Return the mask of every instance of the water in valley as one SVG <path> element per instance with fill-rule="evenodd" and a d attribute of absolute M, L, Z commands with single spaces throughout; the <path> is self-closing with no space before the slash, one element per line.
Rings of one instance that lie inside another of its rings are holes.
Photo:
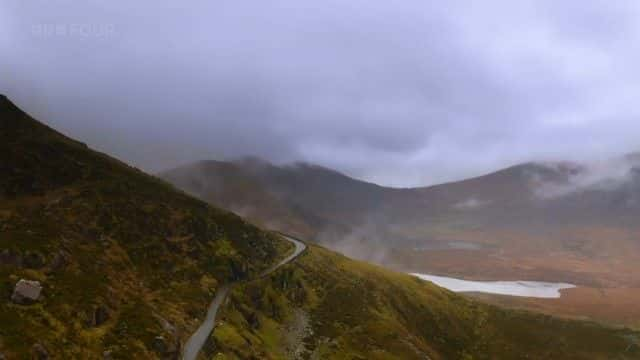
<path fill-rule="evenodd" d="M 560 290 L 574 288 L 575 285 L 564 283 L 541 282 L 535 281 L 475 281 L 458 279 L 449 277 L 437 276 L 428 274 L 412 273 L 415 276 L 421 279 L 433 282 L 437 285 L 448 289 L 455 292 L 478 292 L 514 296 L 544 298 L 559 298 L 561 294 Z"/>

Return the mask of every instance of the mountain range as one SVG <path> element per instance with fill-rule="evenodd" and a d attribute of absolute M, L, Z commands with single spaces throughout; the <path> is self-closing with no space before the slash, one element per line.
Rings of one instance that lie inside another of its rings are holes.
<path fill-rule="evenodd" d="M 407 272 L 419 272 L 481 280 L 527 280 L 569 282 L 579 287 L 568 291 L 563 300 L 550 305 L 509 299 L 512 304 L 563 315 L 592 318 L 620 325 L 640 326 L 640 221 L 640 154 L 636 154 L 583 163 L 563 161 L 525 163 L 471 179 L 420 188 L 388 188 L 349 177 L 336 171 L 312 164 L 301 163 L 278 166 L 257 158 L 247 158 L 234 161 L 201 161 L 164 172 L 158 175 L 179 188 L 212 204 L 231 210 L 268 228 L 289 232 L 315 241 L 350 256 Z"/>
<path fill-rule="evenodd" d="M 197 199 L 163 181 L 67 137 L 33 119 L 3 96 L 0 101 L 0 359 L 177 359 L 187 338 L 198 328 L 214 295 L 229 283 L 237 284 L 222 308 L 219 321 L 199 357 L 204 358 L 251 359 L 631 359 L 640 357 L 639 333 L 583 321 L 569 320 L 523 311 L 508 310 L 459 295 L 400 272 L 354 260 L 312 243 L 300 257 L 265 277 L 259 275 L 290 254 L 293 247 L 278 234 L 255 225 L 237 215 Z M 341 216 L 330 212 L 332 199 L 347 196 L 342 214 L 355 223 L 357 218 L 346 213 L 366 206 L 366 193 L 337 193 L 327 200 L 302 183 L 316 176 L 330 189 L 345 183 L 359 187 L 360 183 L 317 167 L 303 167 L 303 174 L 289 182 L 306 203 L 317 199 L 320 211 L 317 216 L 280 202 L 280 198 L 261 187 L 236 195 L 219 192 L 230 202 L 237 198 L 261 199 L 259 210 L 301 216 L 290 228 L 312 233 L 317 225 Z M 381 196 L 406 193 L 402 190 L 390 190 L 368 184 L 363 186 Z M 229 185 L 239 184 L 238 192 L 255 185 L 228 178 Z M 299 173 L 299 167 L 275 172 L 274 183 L 278 174 Z M 337 224 L 337 231 L 347 231 L 351 221 Z"/>

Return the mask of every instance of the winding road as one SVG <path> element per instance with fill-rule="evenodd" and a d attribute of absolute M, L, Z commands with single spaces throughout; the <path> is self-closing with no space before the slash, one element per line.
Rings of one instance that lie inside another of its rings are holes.
<path fill-rule="evenodd" d="M 201 325 L 188 340 L 185 345 L 182 356 L 182 360 L 195 360 L 198 354 L 215 327 L 215 322 L 217 313 L 220 307 L 226 298 L 234 283 L 229 283 L 221 286 L 216 293 L 214 298 L 210 304 L 205 319 Z M 308 247 L 302 242 L 282 234 L 282 237 L 294 244 L 295 248 L 292 254 L 291 254 L 281 261 L 261 273 L 257 278 L 251 279 L 249 281 L 265 277 L 272 273 L 282 266 L 289 263 L 297 258 Z"/>

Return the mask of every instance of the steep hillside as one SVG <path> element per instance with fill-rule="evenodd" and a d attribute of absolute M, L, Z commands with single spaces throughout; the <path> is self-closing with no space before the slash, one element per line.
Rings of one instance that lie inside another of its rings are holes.
<path fill-rule="evenodd" d="M 239 164 L 216 161 L 203 161 L 191 166 L 175 169 L 161 175 L 164 179 L 193 195 L 223 208 L 230 210 L 257 223 L 274 228 L 295 229 L 296 234 L 308 236 L 312 234 L 311 226 L 295 210 L 272 193 L 267 191 L 258 180 L 249 175 Z"/>
<path fill-rule="evenodd" d="M 236 215 L 215 209 L 174 189 L 169 185 L 70 139 L 35 121 L 3 97 L 0 101 L 0 322 L 0 352 L 7 358 L 30 358 L 30 354 L 45 352 L 56 358 L 99 358 L 105 350 L 114 358 L 147 358 L 178 355 L 180 343 L 197 325 L 219 283 L 257 274 L 287 252 L 288 243 L 247 223 Z M 22 304 L 12 300 L 14 287 L 20 279 L 39 281 L 43 289 L 36 304 Z"/>
<path fill-rule="evenodd" d="M 212 203 L 227 207 L 242 209 L 251 208 L 256 210 L 250 216 L 263 223 L 286 217 L 295 219 L 297 223 L 305 225 L 292 228 L 282 224 L 274 224 L 280 228 L 306 235 L 318 235 L 318 229 L 345 230 L 352 224 L 361 222 L 362 214 L 373 214 L 384 204 L 390 193 L 397 191 L 353 179 L 325 168 L 302 163 L 279 167 L 256 158 L 246 158 L 232 162 L 203 161 L 161 173 L 161 177 L 181 188 Z M 231 194 L 238 194 L 230 200 Z"/>
<path fill-rule="evenodd" d="M 379 234 L 378 238 L 387 240 L 393 236 L 388 233 L 389 228 L 376 225 L 388 223 L 388 216 L 401 217 L 401 213 L 387 210 L 390 203 L 399 197 L 406 203 L 414 201 L 406 191 L 386 188 L 350 178 L 337 172 L 318 166 L 302 163 L 283 166 L 276 166 L 256 158 L 247 158 L 231 162 L 204 161 L 163 172 L 159 176 L 190 193 L 208 202 L 230 209 L 246 210 L 251 209 L 247 214 L 251 219 L 268 227 L 293 233 L 308 238 L 324 238 L 329 241 L 338 238 L 344 238 L 353 233 L 356 228 L 368 227 L 367 232 Z"/>

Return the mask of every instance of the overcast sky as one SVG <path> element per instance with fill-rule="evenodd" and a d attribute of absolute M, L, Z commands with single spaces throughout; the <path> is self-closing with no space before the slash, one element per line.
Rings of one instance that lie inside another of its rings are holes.
<path fill-rule="evenodd" d="M 391 186 L 427 185 L 485 173 L 519 162 L 538 159 L 579 159 L 610 156 L 640 149 L 640 1 L 490 1 L 276 0 L 142 1 L 4 0 L 0 2 L 0 91 L 40 120 L 103 151 L 152 172 L 200 159 L 219 159 L 256 155 L 275 162 L 306 161 L 334 168 L 353 176 Z"/>

